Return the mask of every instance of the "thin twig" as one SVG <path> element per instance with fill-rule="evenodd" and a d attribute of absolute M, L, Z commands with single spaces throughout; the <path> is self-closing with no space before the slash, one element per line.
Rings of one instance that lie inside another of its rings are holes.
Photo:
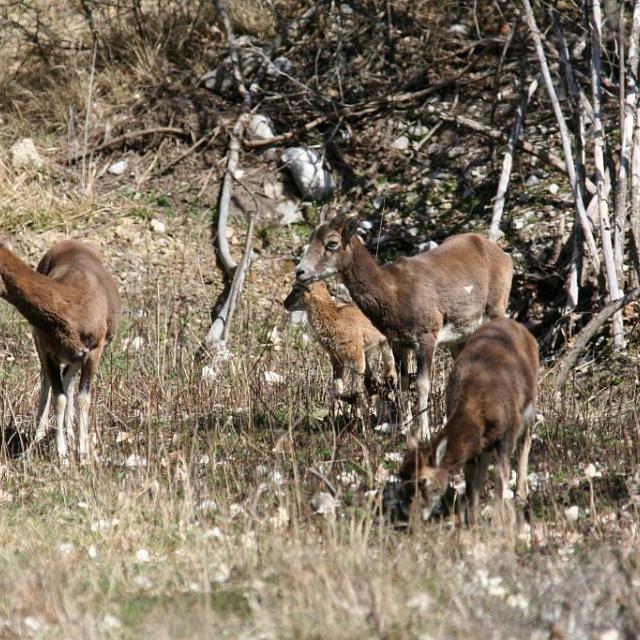
<path fill-rule="evenodd" d="M 221 129 L 219 125 L 211 132 L 209 132 L 204 135 L 185 151 L 177 157 L 173 159 L 161 167 L 156 172 L 157 175 L 162 175 L 164 174 L 176 165 L 181 162 L 199 148 L 205 143 L 209 143 L 217 137 Z"/>

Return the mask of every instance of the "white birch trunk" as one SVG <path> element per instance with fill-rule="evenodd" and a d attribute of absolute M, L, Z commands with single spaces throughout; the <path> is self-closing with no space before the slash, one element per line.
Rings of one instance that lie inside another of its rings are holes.
<path fill-rule="evenodd" d="M 604 151 L 604 136 L 602 116 L 601 83 L 600 79 L 601 69 L 601 26 L 602 22 L 600 0 L 593 0 L 592 9 L 592 56 L 591 75 L 594 115 L 594 161 L 596 172 L 596 181 L 601 237 L 606 277 L 611 301 L 615 301 L 622 296 L 619 288 L 612 242 L 608 206 L 608 190 L 605 184 Z M 613 341 L 615 350 L 624 348 L 624 332 L 622 312 L 618 311 L 613 317 Z"/>

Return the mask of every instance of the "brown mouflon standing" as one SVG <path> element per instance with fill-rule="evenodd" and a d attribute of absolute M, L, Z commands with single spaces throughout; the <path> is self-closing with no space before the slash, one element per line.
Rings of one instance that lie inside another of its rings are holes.
<path fill-rule="evenodd" d="M 474 524 L 481 490 L 492 452 L 497 454 L 496 477 L 496 506 L 500 509 L 510 473 L 511 459 L 519 436 L 523 433 L 517 472 L 517 498 L 526 498 L 526 478 L 537 392 L 538 352 L 536 341 L 524 326 L 510 319 L 496 319 L 480 327 L 467 342 L 455 361 L 446 391 L 447 424 L 428 444 L 420 445 L 414 441 L 410 442 L 398 475 L 394 499 L 387 495 L 385 510 L 390 513 L 395 509 L 406 520 L 418 503 L 422 505 L 424 518 L 429 517 L 445 492 L 452 473 L 464 466 L 466 488 L 466 505 L 468 522 Z"/>
<path fill-rule="evenodd" d="M 308 246 L 296 270 L 297 281 L 306 284 L 337 274 L 341 276 L 354 301 L 376 328 L 386 336 L 397 356 L 402 355 L 403 365 L 408 351 L 415 351 L 417 367 L 416 381 L 418 400 L 417 404 L 418 436 L 422 440 L 429 435 L 427 410 L 432 366 L 436 345 L 464 341 L 483 321 L 505 316 L 512 279 L 512 259 L 494 243 L 479 235 L 470 233 L 450 237 L 436 248 L 412 257 L 403 257 L 383 266 L 377 264 L 357 235 L 358 219 L 340 216 L 316 227 L 310 237 Z"/>
<path fill-rule="evenodd" d="M 73 423 L 74 413 L 74 377 L 80 372 L 78 400 L 79 412 L 78 456 L 82 460 L 87 458 L 89 451 L 89 437 L 88 433 L 91 381 L 97 369 L 103 350 L 113 337 L 121 315 L 121 301 L 115 281 L 104 267 L 97 249 L 90 244 L 74 240 L 63 240 L 54 245 L 43 257 L 35 271 L 14 254 L 5 242 L 0 242 L 0 295 L 16 308 L 32 324 L 34 340 L 41 364 L 41 383 L 35 442 L 44 438 L 47 428 L 50 389 L 53 393 L 56 422 L 56 440 L 58 456 L 62 459 L 67 459 L 67 439 L 74 441 Z"/>
<path fill-rule="evenodd" d="M 306 310 L 310 324 L 314 331 L 320 344 L 330 356 L 332 366 L 334 391 L 335 396 L 338 400 L 344 391 L 344 373 L 346 368 L 350 368 L 354 371 L 355 392 L 359 396 L 363 395 L 365 378 L 370 372 L 367 356 L 369 351 L 374 348 L 379 348 L 383 359 L 383 373 L 385 381 L 395 383 L 396 375 L 393 354 L 386 339 L 371 323 L 355 304 L 337 305 L 333 300 L 324 282 L 316 282 L 306 285 L 296 282 L 283 304 L 287 311 Z"/>

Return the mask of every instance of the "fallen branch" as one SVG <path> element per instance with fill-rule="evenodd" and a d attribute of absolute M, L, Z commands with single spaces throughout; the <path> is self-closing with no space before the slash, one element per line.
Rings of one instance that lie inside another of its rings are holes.
<path fill-rule="evenodd" d="M 283 134 L 266 139 L 245 140 L 243 143 L 246 148 L 260 148 L 288 141 L 298 136 L 303 133 L 310 131 L 334 118 L 335 116 L 324 115 L 314 119 L 302 126 Z"/>
<path fill-rule="evenodd" d="M 238 163 L 242 137 L 246 123 L 247 115 L 243 114 L 237 120 L 231 132 L 225 172 L 221 188 L 218 208 L 217 241 L 218 255 L 227 276 L 231 276 L 238 265 L 231 255 L 226 232 L 233 182 Z"/>
<path fill-rule="evenodd" d="M 629 292 L 621 298 L 609 303 L 596 315 L 587 323 L 577 336 L 574 345 L 563 358 L 560 364 L 560 369 L 555 382 L 556 389 L 560 388 L 565 382 L 577 359 L 593 336 L 614 314 L 622 309 L 628 304 L 640 296 L 640 286 Z"/>
<path fill-rule="evenodd" d="M 253 235 L 255 220 L 257 212 L 249 216 L 249 221 L 242 258 L 235 270 L 233 275 L 233 279 L 224 303 L 218 312 L 205 338 L 205 344 L 211 348 L 224 343 L 228 340 L 233 315 L 244 284 L 245 277 L 250 263 L 251 249 L 251 244 Z"/>
<path fill-rule="evenodd" d="M 124 143 L 134 139 L 157 134 L 171 134 L 180 137 L 188 137 L 188 133 L 182 129 L 174 127 L 157 127 L 146 129 L 128 132 L 96 146 L 71 156 L 66 161 L 67 164 L 71 165 L 84 158 L 93 154 L 122 145 Z"/>
<path fill-rule="evenodd" d="M 220 132 L 220 127 L 218 126 L 211 132 L 209 132 L 203 136 L 184 152 L 158 169 L 156 172 L 157 175 L 162 175 L 164 174 L 176 165 L 182 161 L 198 149 L 205 143 L 210 143 Z"/>

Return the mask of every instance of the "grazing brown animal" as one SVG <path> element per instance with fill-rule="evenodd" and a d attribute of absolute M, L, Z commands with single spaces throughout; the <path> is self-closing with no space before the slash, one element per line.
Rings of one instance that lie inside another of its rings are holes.
<path fill-rule="evenodd" d="M 347 304 L 338 306 L 333 300 L 324 282 L 315 282 L 308 285 L 295 283 L 283 304 L 288 311 L 306 310 L 310 324 L 322 346 L 330 357 L 332 366 L 334 391 L 336 398 L 340 398 L 344 390 L 344 376 L 345 368 L 351 368 L 354 373 L 356 395 L 363 395 L 365 378 L 371 373 L 367 357 L 369 351 L 374 348 L 379 348 L 383 359 L 383 374 L 385 381 L 395 382 L 396 375 L 393 354 L 386 339 L 371 323 L 355 304 Z"/>
<path fill-rule="evenodd" d="M 43 257 L 35 271 L 14 254 L 5 242 L 0 242 L 0 295 L 16 308 L 32 324 L 34 340 L 41 364 L 41 383 L 35 442 L 41 440 L 47 432 L 49 397 L 52 388 L 56 420 L 56 440 L 58 456 L 64 460 L 67 456 L 67 438 L 73 441 L 74 393 L 74 378 L 80 371 L 80 379 L 78 399 L 79 414 L 78 454 L 81 460 L 87 457 L 89 450 L 88 432 L 91 382 L 96 371 L 104 348 L 112 339 L 121 316 L 121 302 L 115 281 L 104 268 L 98 252 L 92 245 L 74 240 L 64 240 L 54 245 Z"/>
<path fill-rule="evenodd" d="M 387 495 L 386 511 L 399 510 L 402 517 L 407 518 L 420 497 L 424 516 L 428 518 L 445 492 L 452 473 L 463 466 L 466 484 L 466 507 L 469 524 L 475 522 L 480 492 L 484 481 L 491 454 L 495 450 L 497 454 L 496 477 L 496 504 L 500 509 L 510 471 L 512 455 L 519 437 L 524 432 L 518 464 L 517 497 L 524 499 L 526 492 L 526 478 L 537 392 L 538 352 L 536 341 L 525 327 L 510 319 L 497 319 L 481 326 L 468 341 L 456 359 L 447 387 L 447 424 L 429 443 L 420 446 L 414 441 L 410 442 L 399 472 L 394 496 Z"/>
<path fill-rule="evenodd" d="M 417 388 L 418 435 L 423 440 L 428 434 L 428 418 L 427 411 L 432 365 L 436 346 L 440 343 L 453 343 L 463 341 L 485 320 L 505 316 L 512 277 L 512 259 L 494 243 L 476 234 L 463 234 L 450 237 L 436 248 L 412 257 L 402 257 L 389 264 L 379 266 L 355 233 L 358 226 L 357 218 L 336 217 L 330 222 L 317 225 L 310 238 L 308 246 L 296 270 L 296 278 L 304 285 L 339 273 L 354 301 L 376 328 L 386 336 L 396 354 L 402 356 L 404 373 L 406 369 L 407 352 L 415 351 L 417 366 L 416 384 Z"/>

